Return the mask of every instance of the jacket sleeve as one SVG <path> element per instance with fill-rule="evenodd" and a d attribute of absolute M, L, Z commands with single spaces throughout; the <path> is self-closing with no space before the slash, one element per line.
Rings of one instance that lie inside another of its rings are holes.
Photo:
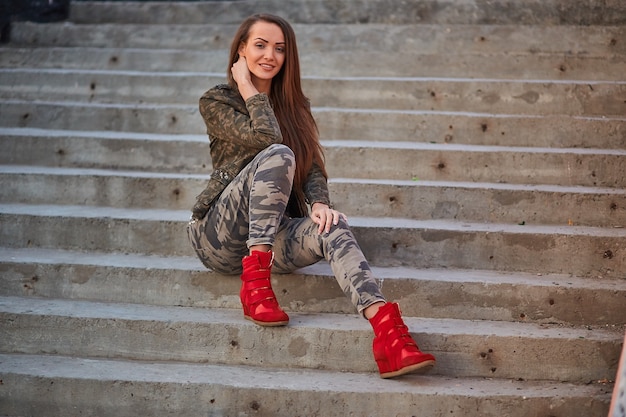
<path fill-rule="evenodd" d="M 305 197 L 309 205 L 313 205 L 315 203 L 322 203 L 331 206 L 329 195 L 327 180 L 319 166 L 315 163 L 314 163 L 307 178 L 304 188 Z"/>
<path fill-rule="evenodd" d="M 214 168 L 209 181 L 202 193 L 196 197 L 196 202 L 192 209 L 192 219 L 202 219 L 215 200 L 228 184 L 256 153 L 274 143 L 282 143 L 282 135 L 276 118 L 270 105 L 269 98 L 264 94 L 258 94 L 248 99 L 245 103 L 237 91 L 225 85 L 220 85 L 209 90 L 200 98 L 199 109 L 207 128 L 207 132 L 211 142 L 211 150 Z"/>
<path fill-rule="evenodd" d="M 263 93 L 251 97 L 244 103 L 240 97 L 232 97 L 238 92 L 225 88 L 217 88 L 208 91 L 200 100 L 200 110 L 207 128 L 207 132 L 210 137 L 230 142 L 234 146 L 244 146 L 260 150 L 274 143 L 282 143 L 282 136 L 278 122 L 272 109 L 267 95 Z"/>

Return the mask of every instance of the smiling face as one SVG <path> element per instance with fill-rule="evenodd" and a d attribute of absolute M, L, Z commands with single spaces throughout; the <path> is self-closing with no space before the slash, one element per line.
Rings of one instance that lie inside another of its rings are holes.
<path fill-rule="evenodd" d="M 246 42 L 241 44 L 239 51 L 239 55 L 246 58 L 249 71 L 250 71 L 253 84 L 261 91 L 269 91 L 269 85 L 271 85 L 271 80 L 280 72 L 285 60 L 285 40 L 282 31 L 278 25 L 263 21 L 257 21 L 250 29 L 248 38 Z"/>

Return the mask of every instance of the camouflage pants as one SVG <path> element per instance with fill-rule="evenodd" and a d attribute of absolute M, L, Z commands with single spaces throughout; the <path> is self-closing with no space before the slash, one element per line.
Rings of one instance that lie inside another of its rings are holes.
<path fill-rule="evenodd" d="M 318 234 L 318 226 L 310 217 L 294 218 L 283 216 L 291 190 L 295 166 L 295 161 L 292 151 L 284 145 L 271 145 L 256 156 L 233 180 L 222 193 L 202 220 L 189 222 L 188 233 L 191 243 L 203 264 L 209 268 L 221 273 L 238 274 L 242 272 L 241 259 L 249 254 L 248 248 L 253 245 L 266 244 L 271 245 L 275 255 L 272 271 L 278 273 L 289 273 L 324 259 L 328 261 L 341 288 L 360 313 L 374 302 L 385 301 L 379 287 L 347 223 L 342 220 L 327 233 Z"/>

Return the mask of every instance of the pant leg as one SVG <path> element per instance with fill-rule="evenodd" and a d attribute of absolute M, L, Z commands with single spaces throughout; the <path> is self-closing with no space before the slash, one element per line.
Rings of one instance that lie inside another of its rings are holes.
<path fill-rule="evenodd" d="M 369 265 L 347 223 L 342 218 L 337 225 L 333 225 L 329 233 L 318 234 L 318 226 L 310 217 L 304 218 L 284 219 L 276 238 L 273 249 L 275 254 L 273 271 L 280 273 L 286 273 L 315 263 L 322 259 L 326 259 L 329 263 L 334 275 L 342 290 L 351 301 L 359 313 L 363 314 L 363 310 L 376 302 L 385 301 L 377 281 L 373 276 Z"/>
<path fill-rule="evenodd" d="M 275 144 L 261 151 L 233 180 L 226 188 L 202 220 L 189 222 L 188 232 L 191 243 L 203 264 L 209 268 L 222 273 L 241 273 L 241 259 L 248 254 L 248 248 L 253 245 L 266 244 L 273 246 L 291 191 L 295 169 L 295 159 L 292 150 L 285 145 Z"/>

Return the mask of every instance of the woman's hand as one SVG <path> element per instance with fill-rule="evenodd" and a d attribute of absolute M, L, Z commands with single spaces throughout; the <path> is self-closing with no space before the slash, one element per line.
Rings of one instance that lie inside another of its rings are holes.
<path fill-rule="evenodd" d="M 251 84 L 251 74 L 248 67 L 247 62 L 245 57 L 240 56 L 236 62 L 232 66 L 231 70 L 233 78 L 238 85 L 245 84 L 243 83 L 250 82 Z"/>
<path fill-rule="evenodd" d="M 244 56 L 240 56 L 238 60 L 234 63 L 231 69 L 232 75 L 234 80 L 237 84 L 240 93 L 245 101 L 246 100 L 254 95 L 258 94 L 259 92 L 253 84 L 251 78 L 251 73 L 248 67 L 246 58 Z"/>
<path fill-rule="evenodd" d="M 347 223 L 347 219 L 346 215 L 336 210 L 332 209 L 327 205 L 322 203 L 314 203 L 311 212 L 310 216 L 315 223 L 319 225 L 318 229 L 318 233 L 321 234 L 324 232 L 328 233 L 330 231 L 331 225 L 337 225 L 340 218 L 343 218 Z"/>

